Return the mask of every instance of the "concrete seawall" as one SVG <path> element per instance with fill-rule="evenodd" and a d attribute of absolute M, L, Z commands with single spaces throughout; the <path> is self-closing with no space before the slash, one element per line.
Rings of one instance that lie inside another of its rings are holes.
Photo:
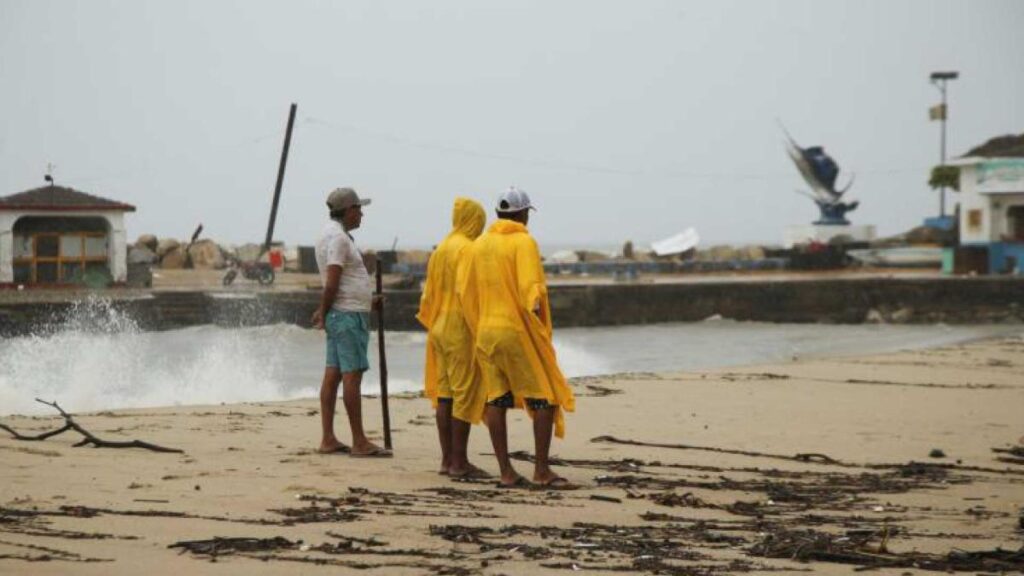
<path fill-rule="evenodd" d="M 594 326 L 699 321 L 715 315 L 735 320 L 789 323 L 862 323 L 867 321 L 970 324 L 1024 321 L 1024 279 L 1002 278 L 954 278 L 898 279 L 875 278 L 867 279 L 777 281 L 736 281 L 697 283 L 648 283 L 554 286 L 549 290 L 555 326 Z M 145 292 L 103 300 L 101 306 L 129 315 L 143 330 L 163 330 L 203 324 L 227 326 L 248 326 L 282 322 L 306 325 L 319 300 L 318 292 L 167 292 Z M 74 317 L 73 309 L 83 307 L 69 297 L 54 302 L 0 302 L 0 335 L 44 333 Z M 398 330 L 420 329 L 414 318 L 420 294 L 418 290 L 388 291 L 386 317 L 388 328 Z"/>
<path fill-rule="evenodd" d="M 866 279 L 736 282 L 689 284 L 622 285 L 562 287 L 550 295 L 556 325 L 583 326 L 699 321 L 715 315 L 734 320 L 786 323 L 834 323 L 855 324 L 872 321 L 969 324 L 1024 320 L 1024 280 L 998 278 L 943 278 L 939 279 Z"/>

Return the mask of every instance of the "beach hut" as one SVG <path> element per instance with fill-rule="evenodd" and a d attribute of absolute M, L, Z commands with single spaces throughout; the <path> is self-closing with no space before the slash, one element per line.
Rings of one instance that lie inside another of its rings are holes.
<path fill-rule="evenodd" d="M 91 284 L 124 283 L 127 276 L 127 252 L 124 213 L 136 211 L 134 206 L 85 193 L 71 188 L 52 185 L 0 197 L 0 285 L 47 286 L 71 285 L 87 282 Z"/>
<path fill-rule="evenodd" d="M 959 219 L 961 252 L 975 262 L 971 269 L 996 274 L 1024 274 L 1024 135 L 996 138 L 968 152 L 965 156 L 950 162 L 950 165 L 959 167 L 960 207 Z"/>

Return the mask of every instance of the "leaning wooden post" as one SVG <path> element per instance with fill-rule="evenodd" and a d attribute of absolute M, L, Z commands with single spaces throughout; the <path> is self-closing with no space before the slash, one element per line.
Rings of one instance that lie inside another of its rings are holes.
<path fill-rule="evenodd" d="M 380 391 L 382 406 L 385 448 L 391 450 L 392 446 L 389 415 L 387 383 L 388 379 L 385 344 L 384 304 L 382 286 L 382 271 L 379 257 L 376 264 L 376 292 L 378 296 L 377 317 L 378 345 L 378 352 L 380 371 Z"/>
<path fill-rule="evenodd" d="M 279 167 L 265 241 L 262 248 L 260 255 L 269 252 L 272 241 L 282 187 L 290 146 L 297 107 L 297 103 L 292 103 L 290 109 L 284 142 L 280 160 Z"/>

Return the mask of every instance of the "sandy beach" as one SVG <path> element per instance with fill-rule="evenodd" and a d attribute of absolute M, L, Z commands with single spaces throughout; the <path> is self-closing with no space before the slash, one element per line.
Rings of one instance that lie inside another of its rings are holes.
<path fill-rule="evenodd" d="M 140 440 L 185 451 L 177 453 L 73 446 L 83 437 L 73 430 L 41 441 L 18 441 L 0 429 L 0 574 L 271 574 L 359 572 L 369 574 L 536 574 L 591 573 L 728 574 L 774 570 L 852 575 L 859 566 L 879 566 L 883 575 L 952 569 L 976 572 L 1022 571 L 1024 558 L 1009 558 L 1024 545 L 1020 516 L 1024 501 L 1024 459 L 1011 452 L 1024 452 L 1024 339 L 1016 337 L 888 355 L 815 360 L 696 373 L 634 374 L 574 380 L 579 412 L 568 417 L 567 437 L 554 443 L 557 471 L 582 487 L 574 491 L 499 490 L 490 482 L 457 483 L 437 474 L 436 434 L 428 402 L 412 397 L 391 398 L 395 459 L 363 459 L 315 453 L 319 423 L 316 400 L 130 410 L 74 415 L 77 424 L 104 440 Z M 64 420 L 53 416 L 7 416 L 0 423 L 29 436 L 60 428 Z M 473 429 L 469 453 L 479 466 L 495 472 L 485 428 Z M 532 450 L 524 416 L 510 418 L 512 449 Z M 375 438 L 380 438 L 380 404 L 367 398 L 363 411 Z M 519 471 L 530 472 L 529 453 L 522 452 Z"/>

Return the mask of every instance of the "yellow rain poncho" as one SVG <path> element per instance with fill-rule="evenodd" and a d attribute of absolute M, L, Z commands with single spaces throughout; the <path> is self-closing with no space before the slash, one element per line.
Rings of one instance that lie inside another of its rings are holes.
<path fill-rule="evenodd" d="M 468 421 L 479 422 L 488 402 L 512 391 L 517 406 L 522 407 L 526 398 L 546 399 L 555 409 L 555 436 L 564 437 L 564 411 L 575 411 L 574 396 L 558 366 L 552 342 L 552 325 L 545 278 L 537 245 L 523 224 L 509 220 L 498 220 L 474 243 L 472 260 L 464 283 L 460 283 L 460 294 L 467 320 L 474 331 L 478 359 L 483 375 L 486 397 L 472 397 Z"/>
<path fill-rule="evenodd" d="M 472 243 L 482 232 L 485 222 L 485 214 L 481 204 L 466 198 L 456 198 L 453 210 L 453 229 L 437 247 L 428 262 L 426 282 L 422 294 L 417 319 L 428 330 L 428 342 L 426 348 L 425 393 L 436 409 L 438 397 L 453 398 L 453 415 L 465 421 L 464 409 L 469 393 L 482 394 L 479 378 L 479 371 L 474 361 L 474 342 L 456 293 L 457 275 L 465 276 Z"/>

